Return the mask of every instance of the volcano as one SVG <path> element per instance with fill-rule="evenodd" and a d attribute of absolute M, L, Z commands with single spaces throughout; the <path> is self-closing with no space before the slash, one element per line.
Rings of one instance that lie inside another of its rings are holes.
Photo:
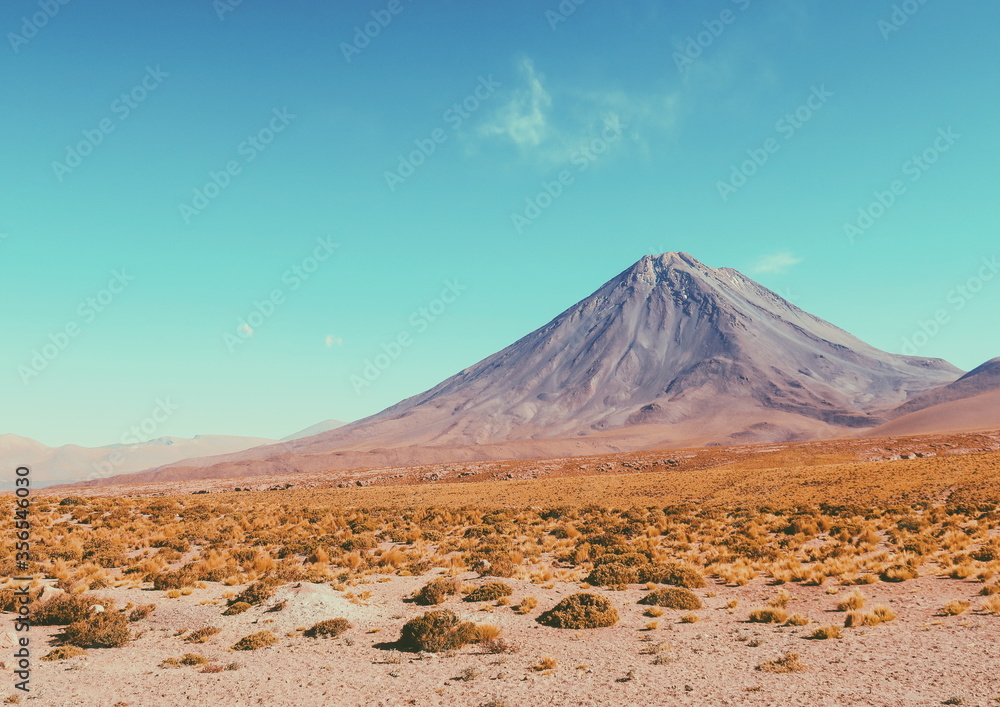
<path fill-rule="evenodd" d="M 534 332 L 429 390 L 367 418 L 321 434 L 222 457 L 183 462 L 159 471 L 159 478 L 184 478 L 185 473 L 201 476 L 226 476 L 503 458 L 533 458 L 595 452 L 852 436 L 886 421 L 880 411 L 893 410 L 918 395 L 956 381 L 963 372 L 943 360 L 897 355 L 878 350 L 839 328 L 799 308 L 734 269 L 709 267 L 684 252 L 647 256 Z M 129 476 L 146 481 L 155 478 L 148 473 Z"/>

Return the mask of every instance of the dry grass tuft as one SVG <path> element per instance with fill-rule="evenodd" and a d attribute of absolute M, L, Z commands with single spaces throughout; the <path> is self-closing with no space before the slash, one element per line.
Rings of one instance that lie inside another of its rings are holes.
<path fill-rule="evenodd" d="M 837 639 L 842 638 L 842 630 L 840 626 L 832 625 L 820 627 L 814 630 L 810 636 L 810 638 L 817 640 Z"/>
<path fill-rule="evenodd" d="M 797 653 L 786 653 L 780 658 L 765 662 L 756 666 L 756 670 L 764 672 L 777 673 L 786 673 L 799 672 L 808 670 L 808 666 L 802 663 Z"/>
<path fill-rule="evenodd" d="M 783 609 L 775 607 L 764 607 L 752 610 L 749 615 L 748 620 L 754 623 L 772 623 L 779 624 L 788 621 L 788 613 Z"/>

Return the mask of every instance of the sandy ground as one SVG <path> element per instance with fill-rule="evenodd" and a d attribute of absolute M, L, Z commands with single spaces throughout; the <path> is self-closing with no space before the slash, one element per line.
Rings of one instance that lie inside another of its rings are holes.
<path fill-rule="evenodd" d="M 540 605 L 524 617 L 503 606 L 486 613 L 454 596 L 441 606 L 479 623 L 492 623 L 521 648 L 513 654 L 487 654 L 474 645 L 448 655 L 404 653 L 383 644 L 394 642 L 404 621 L 428 609 L 402 600 L 432 576 L 393 578 L 348 588 L 354 593 L 371 592 L 371 597 L 358 605 L 327 585 L 285 585 L 273 600 L 237 616 L 223 617 L 223 593 L 235 589 L 214 584 L 172 600 L 160 591 L 121 588 L 98 591 L 121 602 L 158 605 L 152 616 L 133 625 L 143 634 L 128 647 L 88 651 L 86 655 L 62 662 L 35 662 L 32 693 L 24 704 L 89 706 L 268 705 L 469 705 L 502 704 L 514 707 L 547 705 L 938 705 L 957 697 L 965 705 L 996 705 L 1000 694 L 1000 616 L 974 614 L 981 584 L 929 576 L 899 584 L 878 584 L 862 587 L 872 603 L 889 603 L 899 618 L 877 627 L 844 629 L 844 639 L 819 641 L 806 638 L 817 625 L 843 624 L 844 613 L 832 611 L 838 598 L 825 592 L 833 586 L 785 585 L 794 597 L 786 609 L 807 615 L 814 623 L 801 628 L 746 623 L 748 612 L 774 596 L 778 589 L 759 578 L 742 588 L 715 584 L 696 590 L 705 604 L 696 623 L 679 623 L 683 612 L 665 609 L 656 629 L 643 630 L 651 620 L 636 602 L 646 591 L 636 585 L 625 591 L 594 590 L 612 599 L 622 619 L 614 627 L 579 631 L 547 628 L 533 620 L 562 597 L 581 590 L 577 584 L 557 582 L 548 589 L 525 580 L 503 580 L 515 587 L 512 605 L 525 596 L 536 596 Z M 354 627 L 337 639 L 320 640 L 285 634 L 337 616 L 348 618 Z M 162 668 L 162 660 L 198 652 L 216 664 L 240 663 L 240 670 L 203 674 L 193 667 Z M 756 671 L 755 665 L 796 651 L 809 670 L 780 675 Z M 228 648 L 244 635 L 267 629 L 282 637 L 277 645 L 251 653 Z M 223 629 L 205 644 L 186 643 L 176 633 L 209 625 Z M 32 632 L 35 658 L 42 656 L 59 629 L 36 627 Z M 955 599 L 972 600 L 973 611 L 953 618 L 937 615 L 943 604 Z M 531 669 L 544 655 L 555 658 L 558 666 L 547 675 Z M 265 609 L 284 598 L 285 610 L 269 613 Z M 475 585 L 486 581 L 470 573 L 460 577 Z M 740 603 L 732 613 L 724 607 L 733 598 Z"/>

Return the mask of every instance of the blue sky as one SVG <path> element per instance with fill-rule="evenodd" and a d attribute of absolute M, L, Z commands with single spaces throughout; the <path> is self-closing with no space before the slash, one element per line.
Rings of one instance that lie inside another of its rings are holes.
<path fill-rule="evenodd" d="M 994 51 L 1000 6 L 987 0 L 839 3 L 745 0 L 683 4 L 642 0 L 565 2 L 482 3 L 409 0 L 341 3 L 204 0 L 46 3 L 8 0 L 0 11 L 0 80 L 4 89 L 4 130 L 0 132 L 0 429 L 52 443 L 110 444 L 168 398 L 175 407 L 155 435 L 228 434 L 282 436 L 326 418 L 358 419 L 429 387 L 540 326 L 647 253 L 683 250 L 715 267 L 732 266 L 882 349 L 944 357 L 966 370 L 1000 353 L 997 182 L 1000 56 Z"/>

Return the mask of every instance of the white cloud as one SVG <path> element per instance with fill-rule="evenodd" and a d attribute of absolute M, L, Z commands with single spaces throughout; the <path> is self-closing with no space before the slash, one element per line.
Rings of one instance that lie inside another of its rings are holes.
<path fill-rule="evenodd" d="M 522 59 L 521 70 L 526 79 L 527 87 L 515 93 L 509 102 L 499 110 L 494 121 L 484 126 L 482 131 L 485 136 L 506 136 L 519 147 L 537 147 L 548 136 L 548 113 L 552 106 L 552 98 L 543 85 L 543 77 L 536 72 L 533 62 L 529 59 Z"/>
<path fill-rule="evenodd" d="M 782 274 L 786 272 L 791 268 L 799 263 L 801 263 L 803 259 L 788 251 L 782 251 L 759 258 L 752 267 L 753 273 L 759 273 Z"/>
<path fill-rule="evenodd" d="M 681 112 L 681 96 L 679 92 L 666 94 L 636 95 L 617 89 L 608 91 L 568 89 L 553 91 L 547 86 L 545 76 L 539 73 L 530 59 L 523 59 L 519 65 L 525 81 L 479 130 L 479 138 L 489 140 L 503 139 L 510 142 L 520 150 L 543 162 L 564 163 L 587 151 L 595 141 L 610 143 L 598 146 L 603 151 L 618 150 L 629 144 L 646 151 L 645 133 L 650 130 L 674 131 Z M 617 136 L 609 142 L 608 135 Z"/>

